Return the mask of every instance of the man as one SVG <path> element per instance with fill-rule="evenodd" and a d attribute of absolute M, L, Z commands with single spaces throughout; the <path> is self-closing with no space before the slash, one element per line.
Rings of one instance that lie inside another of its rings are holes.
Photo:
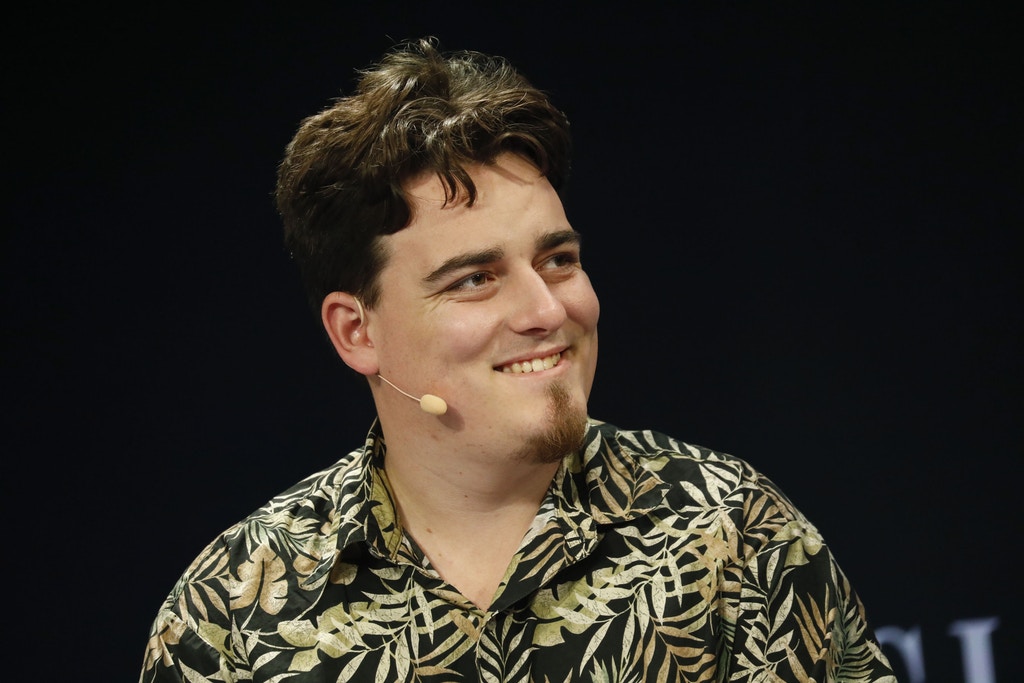
<path fill-rule="evenodd" d="M 154 622 L 140 681 L 806 681 L 895 681 L 867 625 L 861 603 L 814 528 L 771 483 L 741 460 L 650 432 L 627 432 L 587 417 L 587 402 L 596 368 L 599 303 L 580 261 L 580 238 L 566 217 L 558 192 L 569 170 L 569 126 L 563 114 L 501 59 L 471 53 L 441 54 L 430 39 L 399 46 L 363 75 L 355 93 L 302 123 L 279 169 L 277 199 L 287 239 L 316 310 L 341 360 L 368 380 L 378 416 L 362 447 L 291 488 L 213 541 L 179 580 Z"/>

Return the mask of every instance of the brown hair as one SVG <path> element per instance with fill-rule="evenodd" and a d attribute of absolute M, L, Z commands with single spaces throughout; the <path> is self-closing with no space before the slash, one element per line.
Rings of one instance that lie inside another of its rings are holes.
<path fill-rule="evenodd" d="M 463 192 L 471 205 L 477 192 L 464 166 L 470 163 L 490 163 L 503 152 L 515 152 L 532 161 L 558 191 L 565 185 L 570 165 L 569 120 L 503 58 L 467 51 L 441 54 L 433 37 L 396 45 L 380 62 L 361 72 L 354 94 L 336 99 L 330 107 L 302 121 L 279 166 L 275 199 L 284 224 L 285 244 L 298 266 L 311 306 L 318 315 L 323 298 L 333 290 L 354 293 L 372 308 L 380 296 L 377 277 L 387 258 L 379 238 L 407 226 L 412 216 L 402 188 L 403 181 L 425 172 L 436 173 L 445 186 L 448 202 Z"/>

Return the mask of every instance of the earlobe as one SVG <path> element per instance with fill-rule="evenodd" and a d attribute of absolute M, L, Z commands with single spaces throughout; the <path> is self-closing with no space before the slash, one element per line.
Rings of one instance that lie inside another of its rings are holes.
<path fill-rule="evenodd" d="M 331 292 L 324 298 L 321 310 L 322 322 L 338 354 L 345 363 L 361 374 L 372 375 L 377 372 L 376 361 L 376 351 L 369 333 L 369 322 L 367 312 L 357 297 L 345 292 Z"/>

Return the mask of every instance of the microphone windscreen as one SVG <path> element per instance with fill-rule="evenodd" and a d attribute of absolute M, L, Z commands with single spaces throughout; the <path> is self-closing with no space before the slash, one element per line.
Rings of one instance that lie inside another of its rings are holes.
<path fill-rule="evenodd" d="M 445 401 L 436 395 L 428 394 L 424 394 L 420 400 L 420 406 L 423 411 L 429 414 L 439 416 L 445 414 L 447 410 L 447 405 Z"/>

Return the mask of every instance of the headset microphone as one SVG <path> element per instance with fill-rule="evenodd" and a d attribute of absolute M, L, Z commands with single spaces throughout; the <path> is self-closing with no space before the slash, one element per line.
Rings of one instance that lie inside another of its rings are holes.
<path fill-rule="evenodd" d="M 422 397 L 418 398 L 404 391 L 378 373 L 377 375 L 380 379 L 403 395 L 409 398 L 419 402 L 421 409 L 428 414 L 439 416 L 446 413 L 448 407 L 446 402 L 438 396 L 431 394 L 424 394 Z"/>

